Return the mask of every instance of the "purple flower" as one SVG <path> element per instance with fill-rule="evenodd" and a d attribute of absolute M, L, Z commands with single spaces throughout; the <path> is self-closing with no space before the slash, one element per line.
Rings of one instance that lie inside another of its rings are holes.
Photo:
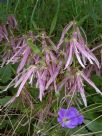
<path fill-rule="evenodd" d="M 9 104 L 13 102 L 21 93 L 24 89 L 28 81 L 30 85 L 36 85 L 36 86 L 39 90 L 39 98 L 41 102 L 43 97 L 44 96 L 49 92 L 53 90 L 57 93 L 62 89 L 65 90 L 65 94 L 71 95 L 73 94 L 80 93 L 81 96 L 85 106 L 87 106 L 87 101 L 84 88 L 84 80 L 91 86 L 96 90 L 96 92 L 101 94 L 102 96 L 102 93 L 95 85 L 90 79 L 91 75 L 91 73 L 95 71 L 99 75 L 101 75 L 101 72 L 99 72 L 100 65 L 97 59 L 94 55 L 92 51 L 87 47 L 87 43 L 82 36 L 80 30 L 75 22 L 70 22 L 64 29 L 62 33 L 61 37 L 57 46 L 55 45 L 51 39 L 47 35 L 44 31 L 41 35 L 35 35 L 31 32 L 30 31 L 27 35 L 19 36 L 15 37 L 14 35 L 10 36 L 9 35 L 9 30 L 7 33 L 6 27 L 9 28 L 9 27 L 15 29 L 18 25 L 14 17 L 13 16 L 9 16 L 7 21 L 7 25 L 1 25 L 0 28 L 0 44 L 4 39 L 6 43 L 8 41 L 9 41 L 6 48 L 5 48 L 3 52 L 0 56 L 3 60 L 2 64 L 0 66 L 2 67 L 6 64 L 12 63 L 13 64 L 17 63 L 18 65 L 17 69 L 16 76 L 10 83 L 3 92 L 9 88 L 9 87 L 14 86 L 14 88 L 18 87 L 18 90 L 15 96 L 8 102 Z M 78 111 L 72 108 L 74 110 L 69 109 L 65 110 L 66 109 L 60 109 L 58 113 L 66 111 L 65 116 L 66 120 L 68 118 L 70 120 L 67 120 L 62 121 L 63 117 L 60 113 L 59 116 L 58 120 L 62 125 L 63 127 L 67 127 L 72 128 L 78 125 L 80 120 L 83 119 L 83 116 L 76 117 L 77 113 L 79 115 Z M 74 114 L 70 115 L 69 112 L 70 110 Z M 28 42 L 28 41 L 30 37 L 31 42 L 32 43 Z M 88 62 L 91 64 L 87 67 Z M 70 31 L 69 36 L 68 33 L 69 29 Z M 78 62 L 81 66 L 80 68 L 78 64 Z M 102 52 L 101 54 L 101 59 L 102 57 Z M 74 118 L 71 117 L 74 115 Z"/>
<path fill-rule="evenodd" d="M 58 119 L 58 121 L 61 125 L 62 127 L 67 128 L 73 128 L 77 127 L 77 126 L 82 124 L 84 120 L 83 114 L 82 116 L 77 109 L 73 107 L 69 107 L 71 108 L 65 109 L 63 108 L 59 109 L 58 114 L 59 115 L 57 121 Z"/>
<path fill-rule="evenodd" d="M 8 16 L 7 23 L 11 28 L 15 29 L 16 28 L 17 30 L 18 25 L 16 20 L 14 16 L 12 15 L 10 16 Z"/>
<path fill-rule="evenodd" d="M 87 59 L 90 63 L 91 64 L 96 64 L 99 69 L 100 67 L 100 65 L 97 59 L 90 49 L 87 46 L 86 42 L 82 36 L 80 30 L 75 22 L 71 22 L 70 24 L 65 27 L 62 33 L 61 37 L 57 46 L 58 51 L 60 48 L 61 50 L 61 45 L 63 46 L 65 51 L 64 50 L 65 57 L 65 61 L 66 61 L 65 65 L 65 69 L 66 69 L 72 64 L 73 60 L 73 56 L 75 56 L 79 63 L 84 69 L 87 63 Z M 71 35 L 69 40 L 67 36 L 68 35 L 66 35 L 71 27 L 73 31 L 74 30 L 72 33 L 72 35 Z M 65 46 L 66 43 L 66 48 Z"/>
<path fill-rule="evenodd" d="M 5 25 L 1 25 L 0 28 L 0 42 L 3 40 L 7 40 L 8 42 L 8 33 L 6 29 L 6 26 Z"/>
<path fill-rule="evenodd" d="M 89 64 L 94 64 L 95 63 L 99 69 L 100 67 L 99 62 L 98 61 L 94 54 L 92 52 L 87 46 L 84 42 L 84 40 L 82 43 L 82 39 L 83 40 L 81 36 L 79 37 L 77 36 L 79 36 L 77 31 L 75 32 L 74 32 L 71 40 L 69 46 L 70 46 L 69 49 L 69 53 L 67 61 L 65 65 L 65 69 L 69 66 L 70 66 L 72 62 L 73 55 L 74 53 L 80 65 L 81 65 L 84 69 L 87 61 L 87 60 L 91 63 Z"/>

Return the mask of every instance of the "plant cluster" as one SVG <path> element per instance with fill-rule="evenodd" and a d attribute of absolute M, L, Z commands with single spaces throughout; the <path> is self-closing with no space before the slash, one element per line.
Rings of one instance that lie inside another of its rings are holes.
<path fill-rule="evenodd" d="M 102 93 L 91 79 L 91 75 L 95 72 L 98 76 L 102 76 L 102 62 L 97 61 L 102 57 L 102 51 L 97 59 L 93 52 L 97 49 L 102 47 L 101 46 L 91 49 L 88 46 L 87 39 L 85 34 L 82 28 L 78 27 L 77 22 L 73 21 L 66 25 L 62 32 L 61 36 L 59 40 L 56 45 L 52 40 L 50 36 L 48 36 L 46 32 L 40 32 L 39 34 L 35 34 L 31 31 L 26 34 L 22 35 L 19 34 L 19 27 L 17 22 L 14 16 L 9 16 L 6 23 L 0 26 L 0 41 L 2 49 L 3 50 L 0 55 L 2 59 L 1 64 L 1 69 L 6 65 L 13 64 L 17 64 L 17 68 L 15 74 L 15 76 L 7 86 L 2 92 L 6 91 L 11 87 L 17 88 L 17 93 L 3 106 L 5 107 L 9 105 L 15 101 L 17 97 L 19 97 L 24 90 L 26 93 L 26 95 L 30 95 L 27 92 L 27 86 L 31 87 L 34 86 L 39 89 L 39 95 L 37 96 L 43 104 L 43 97 L 46 98 L 49 94 L 49 100 L 52 92 L 56 92 L 55 93 L 58 98 L 60 94 L 63 90 L 64 97 L 68 99 L 68 96 L 72 96 L 72 100 L 68 100 L 68 105 L 67 109 L 60 109 L 58 113 L 61 118 L 58 118 L 58 122 L 64 127 L 73 128 L 83 123 L 83 116 L 78 114 L 80 113 L 74 108 L 70 106 L 74 105 L 73 104 L 73 98 L 76 99 L 80 98 L 79 93 L 81 96 L 85 106 L 87 107 L 87 103 L 86 94 L 84 87 L 85 86 L 84 81 L 88 83 L 92 87 L 96 90 L 96 92 L 102 95 Z M 69 118 L 69 121 L 71 117 L 76 117 L 72 120 L 70 122 L 63 117 Z M 68 114 L 71 109 L 72 115 Z"/>

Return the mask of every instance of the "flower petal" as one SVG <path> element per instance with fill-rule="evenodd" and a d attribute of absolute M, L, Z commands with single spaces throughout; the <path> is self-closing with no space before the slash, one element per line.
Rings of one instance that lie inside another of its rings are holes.
<path fill-rule="evenodd" d="M 62 122 L 62 118 L 58 117 L 57 120 L 60 124 Z"/>
<path fill-rule="evenodd" d="M 33 68 L 31 68 L 27 73 L 25 76 L 25 77 L 18 90 L 16 96 L 17 98 L 19 96 L 25 84 L 31 75 L 33 71 Z"/>
<path fill-rule="evenodd" d="M 59 109 L 58 113 L 59 117 L 64 118 L 65 116 L 65 114 L 67 110 L 63 108 L 62 108 L 60 109 Z"/>
<path fill-rule="evenodd" d="M 77 109 L 73 107 L 71 107 L 67 109 L 66 116 L 70 119 L 77 116 L 78 112 L 79 113 Z"/>
<path fill-rule="evenodd" d="M 75 128 L 78 124 L 78 118 L 74 118 L 66 122 L 65 123 L 65 127 L 70 128 Z"/>
<path fill-rule="evenodd" d="M 73 23 L 74 22 L 70 22 L 70 24 L 66 25 L 63 31 L 60 39 L 58 44 L 57 45 L 57 49 L 59 49 L 61 45 L 64 41 L 65 36 L 68 30 L 72 27 Z"/>
<path fill-rule="evenodd" d="M 74 46 L 75 54 L 80 64 L 84 69 L 85 67 L 79 55 L 79 53 L 75 45 Z M 74 42 L 74 44 L 75 44 L 75 43 Z"/>
<path fill-rule="evenodd" d="M 50 83 L 54 82 L 59 73 L 61 66 L 62 62 L 60 62 L 57 68 L 56 69 L 56 70 L 50 78 L 46 85 L 46 89 L 48 89 L 48 87 L 52 84 Z"/>
<path fill-rule="evenodd" d="M 65 66 L 65 69 L 69 66 L 73 56 L 72 57 L 73 52 L 72 54 L 73 46 L 71 42 L 70 41 L 70 46 L 68 59 Z"/>
<path fill-rule="evenodd" d="M 18 67 L 17 72 L 18 73 L 22 70 L 25 65 L 27 60 L 30 53 L 30 48 L 28 46 L 25 50 L 24 55 L 21 62 Z"/>
<path fill-rule="evenodd" d="M 98 89 L 94 83 L 83 74 L 81 74 L 85 81 L 87 81 L 90 85 L 91 86 L 96 90 L 96 92 L 102 95 L 102 92 Z"/>
<path fill-rule="evenodd" d="M 87 107 L 87 102 L 86 97 L 84 91 L 84 89 L 82 85 L 82 81 L 80 77 L 78 75 L 77 79 L 77 83 L 78 89 L 82 98 L 83 101 L 85 106 Z"/>
<path fill-rule="evenodd" d="M 83 115 L 80 115 L 78 118 L 78 124 L 80 125 L 84 122 L 84 118 Z"/>

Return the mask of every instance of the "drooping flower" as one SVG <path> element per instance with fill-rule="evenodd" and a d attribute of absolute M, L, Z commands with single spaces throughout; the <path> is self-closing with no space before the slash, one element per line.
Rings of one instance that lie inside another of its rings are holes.
<path fill-rule="evenodd" d="M 102 69 L 100 66 L 100 70 L 96 65 L 87 65 L 85 69 L 83 70 L 85 75 L 86 75 L 86 77 L 90 78 L 93 72 L 98 76 L 101 76 L 102 71 L 101 73 Z"/>
<path fill-rule="evenodd" d="M 5 52 L 1 55 L 0 56 L 2 59 L 2 63 L 0 65 L 1 68 L 4 66 L 11 57 L 12 55 L 12 51 L 8 49 L 8 52 Z"/>
<path fill-rule="evenodd" d="M 84 39 L 81 34 L 80 30 L 76 24 L 75 22 L 71 23 L 66 27 L 64 29 L 62 33 L 62 35 L 57 46 L 57 49 L 61 48 L 61 45 L 65 46 L 63 47 L 65 51 L 65 54 L 66 58 L 65 56 L 66 61 L 65 68 L 66 69 L 72 64 L 74 55 L 75 55 L 75 56 L 77 59 L 80 65 L 84 68 L 85 68 L 87 61 L 87 59 L 90 63 L 91 64 L 96 64 L 98 68 L 100 67 L 99 63 L 97 59 L 90 49 L 87 46 L 86 41 L 85 43 Z M 66 38 L 66 35 L 69 30 L 70 29 L 73 28 L 72 31 L 73 31 L 70 37 L 70 38 L 69 40 L 67 36 Z M 66 45 L 66 46 L 64 45 L 65 43 Z M 65 40 L 66 39 L 68 40 Z"/>
<path fill-rule="evenodd" d="M 0 42 L 3 40 L 7 40 L 8 42 L 8 33 L 6 29 L 6 26 L 5 25 L 1 25 L 0 28 Z"/>
<path fill-rule="evenodd" d="M 24 37 L 22 37 L 17 39 L 15 38 L 16 39 L 11 39 L 12 54 L 12 55 L 9 59 L 8 61 L 7 59 L 7 64 L 12 63 L 14 64 L 20 62 L 20 64 L 19 64 L 17 69 L 17 73 L 21 72 L 24 67 L 27 63 L 27 61 L 31 54 L 30 55 L 31 51 L 31 50 L 29 46 L 28 46 Z"/>
<path fill-rule="evenodd" d="M 2 62 L 1 67 L 5 65 L 6 64 L 12 63 L 13 64 L 18 63 L 18 65 L 15 79 L 9 84 L 13 83 L 12 86 L 17 87 L 18 87 L 18 89 L 17 93 L 13 99 L 9 102 L 13 102 L 14 99 L 20 95 L 23 89 L 24 89 L 27 82 L 32 85 L 34 82 L 39 91 L 39 98 L 41 102 L 43 97 L 47 92 L 54 90 L 56 92 L 60 91 L 64 86 L 66 92 L 70 94 L 79 92 L 80 93 L 83 100 L 85 106 L 87 106 L 87 102 L 84 87 L 84 80 L 90 84 L 96 91 L 98 93 L 102 94 L 101 92 L 90 79 L 91 74 L 91 70 L 95 64 L 96 68 L 97 71 L 99 67 L 99 63 L 98 61 L 92 52 L 87 46 L 86 42 L 82 36 L 80 31 L 75 22 L 72 22 L 66 26 L 63 31 L 57 47 L 55 45 L 51 39 L 47 36 L 45 32 L 44 33 L 35 36 L 32 31 L 28 34 L 20 37 L 9 36 L 9 43 L 6 49 L 10 49 L 10 52 L 9 52 L 5 50 L 4 54 L 2 55 L 3 59 L 3 64 Z M 7 39 L 6 36 L 7 34 L 5 28 L 1 27 L 0 28 L 0 41 Z M 16 23 L 14 18 L 10 17 L 9 19 L 8 17 L 8 23 L 10 27 L 16 27 Z M 86 67 L 88 63 L 89 61 L 91 66 L 87 69 Z M 68 32 L 69 30 L 73 30 L 70 34 L 69 32 L 69 37 L 67 37 L 68 35 L 67 31 Z M 10 86 L 8 85 L 7 89 Z M 78 61 L 79 63 L 76 62 Z M 84 72 L 79 72 L 82 71 Z"/>
<path fill-rule="evenodd" d="M 56 91 L 57 89 L 57 85 L 56 80 L 60 72 L 61 66 L 62 66 L 62 62 L 61 61 L 57 61 L 57 58 L 54 44 L 53 43 L 50 39 L 51 38 L 47 37 L 44 33 L 43 37 L 41 37 L 42 42 L 41 46 L 42 52 L 40 52 L 41 54 L 40 54 L 34 50 L 34 51 L 34 53 L 32 49 L 34 45 L 35 47 L 36 45 L 31 44 L 32 48 L 29 47 L 28 43 L 26 41 L 25 37 L 17 38 L 11 40 L 11 45 L 13 54 L 9 60 L 7 60 L 7 64 L 10 63 L 14 63 L 12 64 L 19 63 L 18 67 L 17 68 L 17 72 L 16 79 L 13 83 L 15 88 L 18 87 L 18 90 L 16 96 L 15 94 L 15 98 L 19 96 L 24 88 L 26 83 L 29 81 L 29 82 L 32 86 L 33 81 L 34 81 L 36 86 L 39 90 L 39 98 L 41 102 L 46 90 L 51 91 L 51 89 Z M 52 49 L 49 45 L 53 44 L 53 51 Z M 33 41 L 35 39 L 32 39 L 32 40 Z M 32 37 L 29 38 L 33 38 L 33 36 Z M 42 53 L 44 55 L 41 55 Z M 27 65 L 28 67 L 28 68 L 26 67 Z M 12 102 L 12 101 L 13 100 L 9 101 Z M 14 98 L 13 99 L 14 101 Z"/>
<path fill-rule="evenodd" d="M 86 74 L 82 71 L 78 71 L 72 68 L 70 68 L 68 72 L 69 73 L 71 73 L 63 79 L 58 85 L 58 90 L 59 92 L 62 88 L 63 86 L 65 89 L 66 93 L 71 95 L 74 94 L 74 95 L 78 93 L 80 93 L 81 96 L 85 106 L 87 107 L 87 101 L 85 93 L 84 85 L 84 81 L 86 81 L 91 87 L 95 89 L 98 94 L 102 95 L 102 93 L 97 87 L 90 79 L 87 75 L 88 74 L 84 75 Z"/>
<path fill-rule="evenodd" d="M 18 28 L 18 24 L 14 16 L 12 15 L 10 16 L 8 16 L 7 20 L 7 24 L 10 25 L 8 26 L 14 29 L 16 28 L 17 29 Z"/>
<path fill-rule="evenodd" d="M 58 114 L 58 119 L 57 119 L 59 123 L 60 123 L 62 127 L 67 128 L 73 128 L 77 127 L 77 126 L 82 124 L 84 122 L 84 118 L 83 115 L 81 115 L 77 109 L 73 107 L 69 107 L 71 108 L 65 109 L 63 108 L 59 109 Z"/>
<path fill-rule="evenodd" d="M 14 88 L 18 87 L 17 93 L 7 102 L 5 106 L 9 105 L 10 104 L 15 101 L 16 98 L 20 96 L 21 93 L 24 88 L 26 83 L 27 83 L 27 82 L 29 79 L 31 84 L 32 76 L 35 77 L 36 67 L 34 66 L 30 66 L 32 67 L 27 68 L 29 69 L 23 70 L 24 71 L 20 73 L 15 77 L 16 78 L 12 80 L 6 88 L 5 90 L 6 90 L 11 86 L 12 86 L 13 83 L 14 87 Z"/>

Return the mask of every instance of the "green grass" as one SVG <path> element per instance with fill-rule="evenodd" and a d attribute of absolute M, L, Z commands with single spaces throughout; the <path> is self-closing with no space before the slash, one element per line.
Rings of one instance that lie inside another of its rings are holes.
<path fill-rule="evenodd" d="M 100 42 L 102 38 L 102 13 L 102 5 L 101 7 L 102 0 L 63 0 L 65 1 L 57 0 L 12 0 L 7 0 L 7 3 L 3 4 L 0 4 L 0 20 L 5 20 L 6 16 L 7 16 L 10 14 L 15 14 L 16 17 L 20 24 L 20 30 L 25 33 L 26 31 L 31 30 L 35 31 L 46 30 L 50 35 L 50 33 L 55 35 L 54 38 L 55 40 L 59 38 L 61 32 L 64 26 L 72 20 L 77 20 L 75 21 L 80 22 L 80 26 L 82 26 L 87 35 L 89 43 L 90 42 Z"/>

